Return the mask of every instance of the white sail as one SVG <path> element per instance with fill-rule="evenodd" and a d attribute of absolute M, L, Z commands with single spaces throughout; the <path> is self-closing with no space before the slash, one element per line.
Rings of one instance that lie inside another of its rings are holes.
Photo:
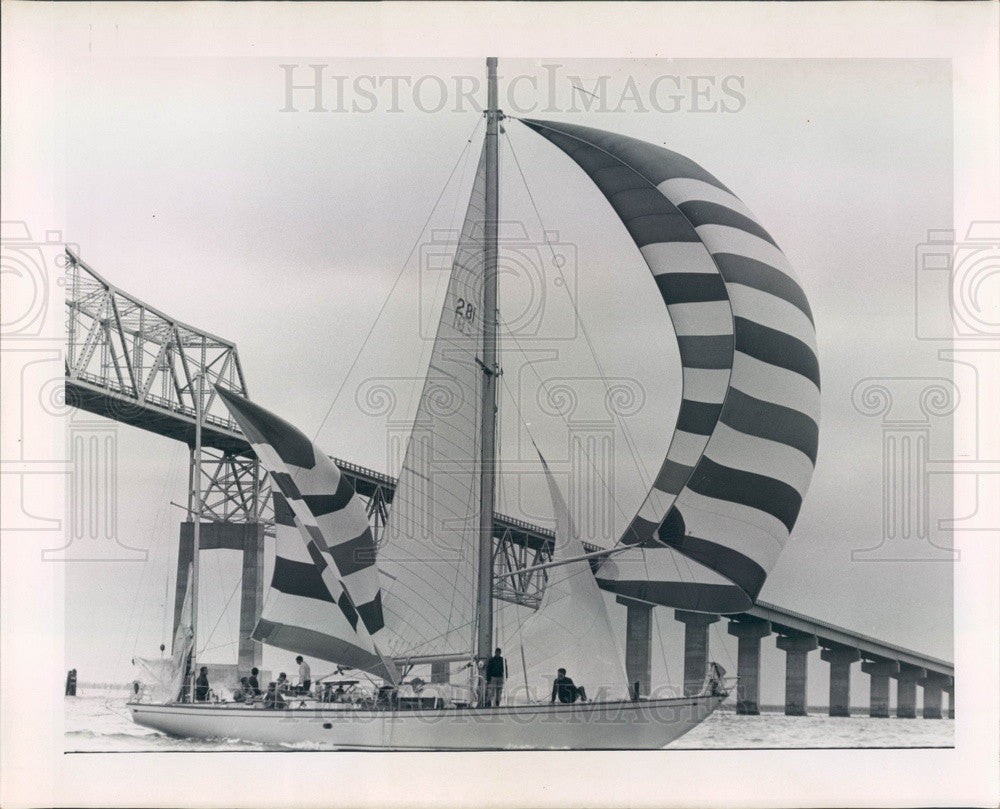
<path fill-rule="evenodd" d="M 470 653 L 474 619 L 480 501 L 479 434 L 483 372 L 478 360 L 482 348 L 485 186 L 485 150 L 484 146 L 456 252 L 427 373 L 378 556 L 386 627 L 378 638 L 387 652 L 395 657 Z"/>
<path fill-rule="evenodd" d="M 504 640 L 508 667 L 507 695 L 514 702 L 549 700 L 552 683 L 559 668 L 564 668 L 577 685 L 585 687 L 588 699 L 627 699 L 629 694 L 626 674 L 614 636 L 604 600 L 591 569 L 588 559 L 548 567 L 548 580 L 539 609 L 525 621 L 520 630 L 509 629 Z M 553 562 L 579 557 L 586 552 L 576 532 L 567 505 L 544 459 L 539 452 L 552 500 L 556 523 Z"/>
<path fill-rule="evenodd" d="M 171 656 L 158 658 L 133 658 L 133 663 L 139 671 L 137 679 L 141 686 L 143 697 L 157 703 L 171 702 L 178 699 L 183 683 L 186 667 L 186 661 L 191 651 L 193 641 L 192 616 L 192 577 L 189 572 L 180 618 L 175 632 Z"/>

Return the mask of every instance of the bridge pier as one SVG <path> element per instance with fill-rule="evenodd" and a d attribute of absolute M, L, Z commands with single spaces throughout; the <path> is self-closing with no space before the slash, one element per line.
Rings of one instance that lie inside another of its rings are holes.
<path fill-rule="evenodd" d="M 950 678 L 935 672 L 928 671 L 927 675 L 920 683 L 923 689 L 923 705 L 922 716 L 926 719 L 942 719 L 942 692 L 949 684 Z"/>
<path fill-rule="evenodd" d="M 891 676 L 895 676 L 899 671 L 899 663 L 895 661 L 886 661 L 882 660 L 872 661 L 862 661 L 862 671 L 870 676 L 870 703 L 869 716 L 875 718 L 889 718 L 889 680 Z"/>
<path fill-rule="evenodd" d="M 737 689 L 737 714 L 748 715 L 759 715 L 760 675 L 760 659 L 761 639 L 772 634 L 771 622 L 743 615 L 739 620 L 729 620 L 728 633 L 738 638 L 737 673 L 738 678 Z"/>
<path fill-rule="evenodd" d="M 821 649 L 821 659 L 830 663 L 829 705 L 829 716 L 834 717 L 850 717 L 850 685 L 851 665 L 860 660 L 860 651 L 854 648 L 838 646 Z"/>
<path fill-rule="evenodd" d="M 901 663 L 899 672 L 894 676 L 897 681 L 897 699 L 896 714 L 897 718 L 916 718 L 916 684 L 925 678 L 927 673 L 925 669 L 910 665 Z"/>
<path fill-rule="evenodd" d="M 955 712 L 954 679 L 949 677 L 950 682 L 943 690 L 948 696 L 948 705 L 947 716 L 950 720 L 955 718 Z"/>
<path fill-rule="evenodd" d="M 626 607 L 626 641 L 625 660 L 626 672 L 630 689 L 638 682 L 640 695 L 650 695 L 651 688 L 652 604 L 618 596 L 615 600 Z"/>
<path fill-rule="evenodd" d="M 684 695 L 695 695 L 700 692 L 704 683 L 707 671 L 709 647 L 709 638 L 708 627 L 719 620 L 718 615 L 680 610 L 675 610 L 675 619 L 685 624 L 684 665 Z"/>
<path fill-rule="evenodd" d="M 242 574 L 240 620 L 238 650 L 238 665 L 241 671 L 249 671 L 253 666 L 262 666 L 262 645 L 251 639 L 251 634 L 261 613 L 263 604 L 264 540 L 265 525 L 261 523 L 203 522 L 200 526 L 200 547 L 202 551 L 224 549 L 242 551 Z M 174 617 L 173 626 L 175 635 L 180 620 L 194 548 L 194 522 L 188 521 L 180 523 L 180 537 L 175 592 Z"/>
<path fill-rule="evenodd" d="M 807 654 L 818 647 L 817 635 L 810 634 L 784 634 L 777 637 L 776 646 L 786 652 L 785 710 L 785 714 L 791 716 L 807 716 Z"/>

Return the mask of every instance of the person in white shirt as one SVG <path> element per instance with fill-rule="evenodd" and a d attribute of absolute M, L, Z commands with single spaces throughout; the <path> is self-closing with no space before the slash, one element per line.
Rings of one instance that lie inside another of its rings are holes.
<path fill-rule="evenodd" d="M 311 673 L 309 665 L 304 660 L 303 656 L 297 656 L 296 661 L 299 665 L 299 691 L 302 693 L 309 693 L 311 686 Z"/>

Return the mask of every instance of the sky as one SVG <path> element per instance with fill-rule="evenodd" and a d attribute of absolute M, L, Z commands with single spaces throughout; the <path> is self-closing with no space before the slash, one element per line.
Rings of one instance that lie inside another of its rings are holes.
<path fill-rule="evenodd" d="M 299 426 L 336 456 L 395 475 L 388 438 L 406 430 L 431 343 L 423 338 L 443 289 L 434 263 L 461 222 L 482 131 L 475 102 L 483 103 L 481 60 L 334 60 L 326 58 L 117 59 L 107 53 L 74 59 L 58 77 L 52 158 L 64 179 L 64 236 L 105 279 L 176 318 L 236 342 L 253 398 Z M 950 69 L 944 60 L 502 60 L 501 105 L 507 112 L 598 127 L 662 144 L 698 161 L 742 198 L 795 266 L 814 311 L 823 384 L 819 458 L 812 484 L 791 539 L 765 584 L 760 599 L 941 658 L 953 658 L 951 537 L 936 524 L 951 513 L 950 479 L 930 476 L 930 537 L 887 541 L 883 524 L 883 417 L 862 412 L 863 380 L 949 380 L 953 366 L 937 357 L 944 340 L 917 340 L 915 255 L 928 230 L 952 227 L 952 144 Z M 665 451 L 679 403 L 679 366 L 670 326 L 640 255 L 598 191 L 567 157 L 511 119 L 501 148 L 502 295 L 517 338 L 504 346 L 501 509 L 538 523 L 549 520 L 520 426 L 524 421 L 569 488 L 586 490 L 608 509 L 586 528 L 613 537 L 635 512 Z M 178 526 L 187 481 L 184 446 L 125 426 L 116 428 L 118 542 L 146 552 L 146 561 L 74 562 L 66 573 L 66 660 L 87 680 L 128 680 L 132 654 L 152 655 L 169 634 L 166 621 Z M 238 557 L 225 551 L 205 560 L 203 589 L 210 659 L 227 660 L 238 617 L 230 597 L 238 577 Z M 569 430 L 607 437 L 609 485 L 570 476 Z M 654 646 L 654 682 L 679 681 L 681 626 L 660 608 L 661 649 Z M 570 381 L 582 401 L 568 422 L 548 412 L 538 382 Z M 950 419 L 914 412 L 926 422 L 931 460 L 952 457 Z M 765 640 L 763 702 L 781 702 L 783 656 Z M 604 410 L 601 371 L 637 398 L 621 419 Z M 365 409 L 365 393 L 377 385 L 390 385 L 397 403 L 389 414 Z M 735 645 L 721 622 L 711 631 L 720 662 L 735 671 Z M 311 64 L 323 64 L 323 112 L 313 112 L 314 92 L 285 86 L 314 81 Z M 810 698 L 825 703 L 825 665 L 812 655 Z M 280 669 L 289 655 L 267 651 L 264 665 Z M 854 703 L 866 701 L 866 682 L 857 672 Z M 565 258 L 561 278 L 552 256 Z"/>

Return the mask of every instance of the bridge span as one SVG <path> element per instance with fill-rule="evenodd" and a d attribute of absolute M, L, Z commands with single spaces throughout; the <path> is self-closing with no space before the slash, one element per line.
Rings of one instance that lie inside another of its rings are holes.
<path fill-rule="evenodd" d="M 273 529 L 268 482 L 251 447 L 209 384 L 203 387 L 202 456 L 195 457 L 194 436 L 199 376 L 249 396 L 236 344 L 176 320 L 112 285 L 67 248 L 66 276 L 67 338 L 65 392 L 68 405 L 185 443 L 191 448 L 187 520 L 181 524 L 175 602 L 175 623 L 179 618 L 189 562 L 193 554 L 193 516 L 200 498 L 202 508 L 201 546 L 204 551 L 222 548 L 243 551 L 243 570 L 238 664 L 244 669 L 261 663 L 261 646 L 249 637 L 263 606 L 264 537 Z M 728 633 L 738 638 L 738 713 L 759 714 L 762 640 L 772 635 L 785 655 L 785 714 L 806 715 L 808 654 L 817 650 L 830 667 L 829 711 L 832 716 L 849 715 L 851 668 L 857 662 L 870 677 L 870 716 L 883 717 L 890 715 L 890 679 L 897 680 L 895 714 L 900 717 L 916 716 L 916 686 L 922 687 L 924 718 L 942 717 L 942 694 L 949 694 L 947 715 L 954 716 L 954 664 L 761 601 L 748 611 L 725 616 L 674 610 L 674 618 L 684 624 L 684 693 L 695 693 L 701 688 L 710 654 L 710 626 L 725 617 Z M 529 570 L 551 558 L 552 531 L 497 513 L 493 522 L 497 597 L 536 608 L 545 585 L 545 571 Z M 627 610 L 626 667 L 630 679 L 644 695 L 650 693 L 653 608 L 670 606 L 619 598 Z M 394 477 L 334 457 L 338 466 L 366 500 L 376 542 L 387 518 L 395 486 Z M 439 667 L 431 676 L 447 677 Z"/>

